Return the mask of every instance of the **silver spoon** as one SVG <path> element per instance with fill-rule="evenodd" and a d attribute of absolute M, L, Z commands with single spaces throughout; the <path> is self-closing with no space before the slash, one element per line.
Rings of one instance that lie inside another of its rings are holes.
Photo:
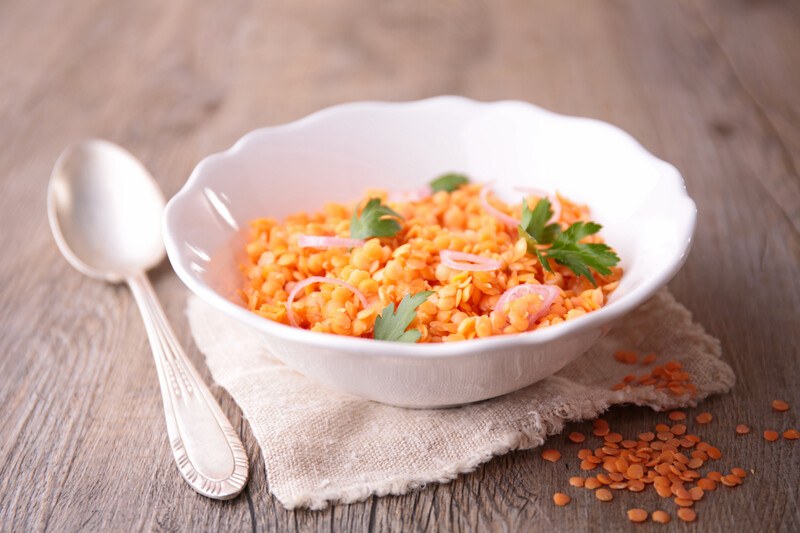
<path fill-rule="evenodd" d="M 58 247 L 72 266 L 88 276 L 114 283 L 126 282 L 132 291 L 141 313 L 154 355 L 160 383 L 170 444 L 180 473 L 193 489 L 212 499 L 230 499 L 240 493 L 247 482 L 248 460 L 241 441 L 197 372 L 183 351 L 163 312 L 145 272 L 162 261 L 165 253 L 161 235 L 161 215 L 165 205 L 164 198 L 155 181 L 139 161 L 119 146 L 103 140 L 89 140 L 75 144 L 63 152 L 56 163 L 48 187 L 48 219 Z"/>

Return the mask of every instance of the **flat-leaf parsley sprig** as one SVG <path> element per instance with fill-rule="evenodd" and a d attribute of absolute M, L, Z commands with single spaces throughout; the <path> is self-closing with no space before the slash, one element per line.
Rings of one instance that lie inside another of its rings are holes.
<path fill-rule="evenodd" d="M 401 227 L 399 221 L 403 219 L 399 214 L 387 206 L 382 204 L 380 199 L 376 198 L 370 198 L 359 214 L 357 207 L 353 213 L 350 224 L 350 237 L 354 239 L 365 239 L 373 237 L 393 237 L 400 231 Z"/>
<path fill-rule="evenodd" d="M 599 232 L 602 226 L 594 222 L 581 221 L 572 224 L 563 232 L 558 223 L 545 224 L 552 216 L 550 201 L 546 198 L 541 198 L 532 211 L 528 207 L 527 202 L 523 201 L 521 223 L 518 229 L 519 235 L 527 241 L 528 252 L 536 255 L 545 270 L 552 272 L 549 259 L 572 270 L 576 275 L 586 277 L 596 288 L 597 284 L 592 274 L 593 270 L 605 276 L 611 273 L 610 267 L 616 266 L 620 260 L 616 253 L 606 244 L 596 243 L 581 243 L 580 241 Z M 544 248 L 539 245 L 550 245 Z"/>
<path fill-rule="evenodd" d="M 407 294 L 396 308 L 394 302 L 385 307 L 375 321 L 374 330 L 374 339 L 381 340 L 415 343 L 421 336 L 421 332 L 416 329 L 406 331 L 406 329 L 416 316 L 416 310 L 434 291 L 422 291 L 413 295 Z"/>
<path fill-rule="evenodd" d="M 444 191 L 451 192 L 469 183 L 469 178 L 463 174 L 453 173 L 448 173 L 438 177 L 431 181 L 429 185 L 432 192 Z"/>

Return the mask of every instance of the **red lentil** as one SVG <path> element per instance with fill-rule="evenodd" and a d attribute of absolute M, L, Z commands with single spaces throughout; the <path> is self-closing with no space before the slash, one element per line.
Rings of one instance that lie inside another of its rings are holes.
<path fill-rule="evenodd" d="M 559 506 L 564 506 L 568 504 L 571 500 L 570 496 L 560 492 L 556 492 L 553 496 L 554 503 Z"/>
<path fill-rule="evenodd" d="M 772 405 L 773 410 L 777 411 L 778 412 L 784 412 L 788 410 L 789 408 L 789 404 L 784 401 L 780 400 L 773 400 L 771 405 Z"/>

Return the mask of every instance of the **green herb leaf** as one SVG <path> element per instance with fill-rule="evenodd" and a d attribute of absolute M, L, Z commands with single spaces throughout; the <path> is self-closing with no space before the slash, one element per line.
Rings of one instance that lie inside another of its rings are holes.
<path fill-rule="evenodd" d="M 464 175 L 456 173 L 447 173 L 431 181 L 429 185 L 433 192 L 443 191 L 452 192 L 457 189 L 466 184 L 469 183 L 469 179 Z"/>
<path fill-rule="evenodd" d="M 353 213 L 350 225 L 350 237 L 356 239 L 365 239 L 373 237 L 393 237 L 400 231 L 401 227 L 398 220 L 402 220 L 402 217 L 388 206 L 382 205 L 380 199 L 376 198 L 371 198 L 364 207 L 359 215 L 357 208 Z"/>
<path fill-rule="evenodd" d="M 406 329 L 416 316 L 416 310 L 434 291 L 422 291 L 413 295 L 407 294 L 401 301 L 396 310 L 394 303 L 389 304 L 376 319 L 374 329 L 374 339 L 381 340 L 416 343 L 422 334 L 416 329 L 406 331 Z"/>
<path fill-rule="evenodd" d="M 527 253 L 536 255 L 540 263 L 547 272 L 553 272 L 548 262 L 540 249 L 539 249 L 537 241 L 520 225 L 518 228 L 519 237 L 524 238 L 527 244 Z"/>
<path fill-rule="evenodd" d="M 611 274 L 610 267 L 617 265 L 620 261 L 617 255 L 608 245 L 597 243 L 579 243 L 585 238 L 599 232 L 602 226 L 593 222 L 576 222 L 563 232 L 557 224 L 544 225 L 552 215 L 549 200 L 543 197 L 531 211 L 524 202 L 522 222 L 518 229 L 519 236 L 524 238 L 528 247 L 528 253 L 536 255 L 545 270 L 552 272 L 549 261 L 551 259 L 573 271 L 576 275 L 585 277 L 596 287 L 597 283 L 592 274 L 592 270 L 604 275 Z M 550 248 L 539 248 L 543 244 L 550 244 Z"/>
<path fill-rule="evenodd" d="M 554 242 L 560 232 L 560 226 L 556 223 L 546 225 L 547 221 L 553 216 L 553 212 L 551 208 L 551 204 L 548 198 L 542 198 L 537 203 L 533 210 L 529 208 L 526 201 L 523 201 L 522 208 L 521 227 L 532 237 L 540 244 L 550 244 Z"/>

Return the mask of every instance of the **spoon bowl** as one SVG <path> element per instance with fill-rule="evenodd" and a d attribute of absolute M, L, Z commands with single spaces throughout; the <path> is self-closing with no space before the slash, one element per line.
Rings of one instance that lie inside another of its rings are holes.
<path fill-rule="evenodd" d="M 161 233 L 160 217 L 165 205 L 164 197 L 153 178 L 144 166 L 127 151 L 110 142 L 94 139 L 77 143 L 65 150 L 56 162 L 51 178 L 48 193 L 48 212 L 52 230 L 60 250 L 74 267 L 88 276 L 113 282 L 119 282 L 134 274 L 151 268 L 163 260 L 165 254 Z"/>
<path fill-rule="evenodd" d="M 112 282 L 125 281 L 132 290 L 142 316 L 154 356 L 162 394 L 168 435 L 174 458 L 182 476 L 194 490 L 213 499 L 230 499 L 240 493 L 247 482 L 249 463 L 240 439 L 181 347 L 159 303 L 145 271 L 159 263 L 165 255 L 160 223 L 165 204 L 163 196 L 155 181 L 141 163 L 127 151 L 107 141 L 89 140 L 74 144 L 62 154 L 54 167 L 48 190 L 48 219 L 58 247 L 70 263 L 78 270 L 91 277 Z"/>

